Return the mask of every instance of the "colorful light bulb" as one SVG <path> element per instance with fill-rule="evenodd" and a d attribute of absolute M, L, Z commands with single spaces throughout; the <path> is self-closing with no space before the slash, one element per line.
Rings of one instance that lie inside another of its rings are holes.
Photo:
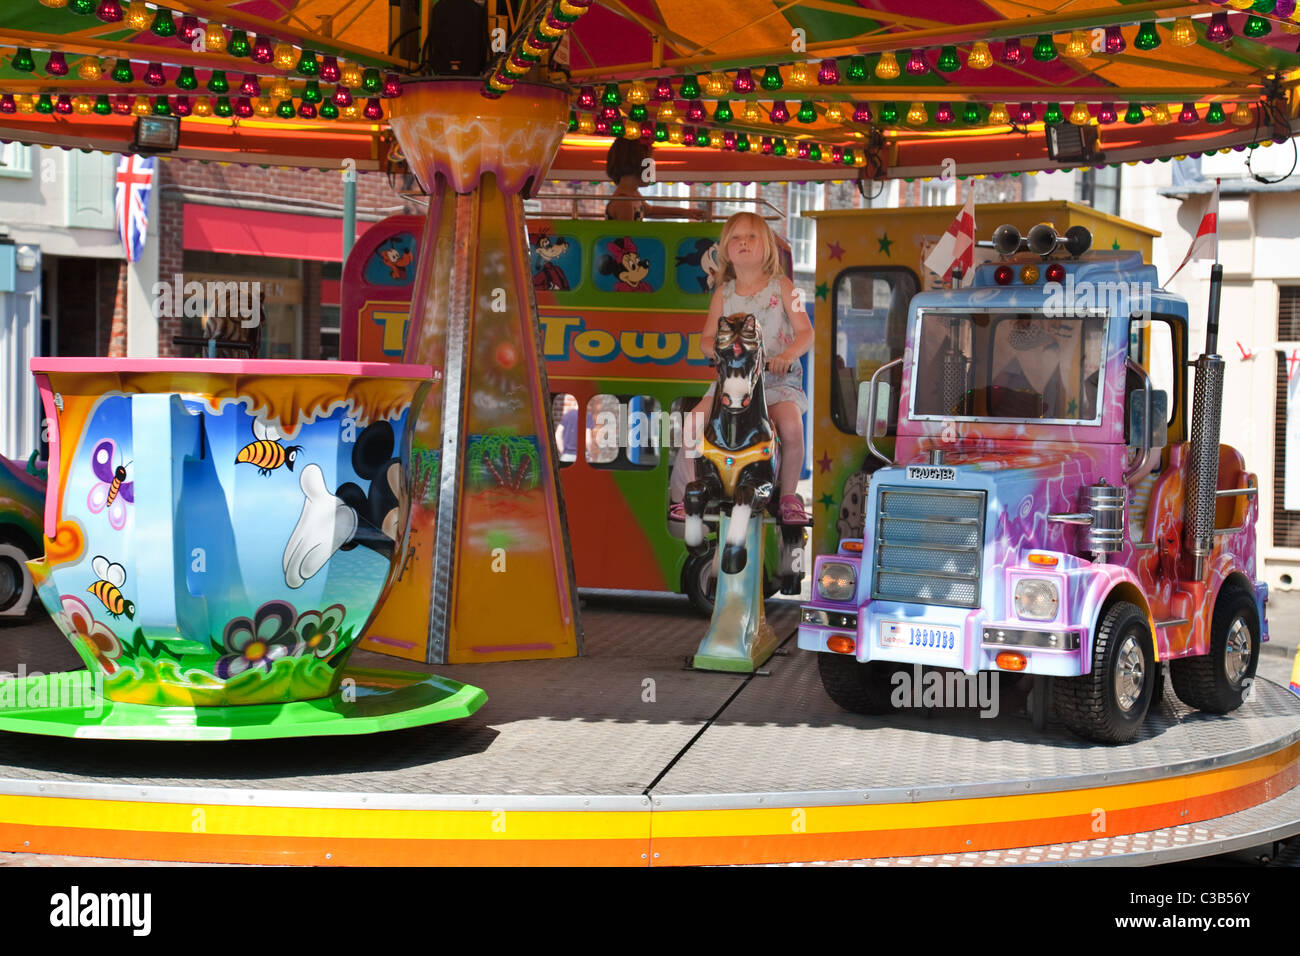
<path fill-rule="evenodd" d="M 711 97 L 719 97 L 725 94 L 728 90 L 729 83 L 725 74 L 716 71 L 709 74 L 704 84 L 704 89 L 707 95 Z M 617 91 L 617 85 L 615 84 L 615 88 Z"/>
<path fill-rule="evenodd" d="M 1221 10 L 1212 14 L 1210 22 L 1206 29 L 1206 40 L 1217 43 L 1224 43 L 1231 39 L 1233 32 L 1228 22 L 1226 13 Z"/>
<path fill-rule="evenodd" d="M 315 104 L 304 101 L 299 104 L 298 111 L 298 116 L 305 119 L 315 119 L 317 115 L 317 109 Z"/>
<path fill-rule="evenodd" d="M 84 56 L 79 60 L 77 68 L 77 74 L 80 79 L 91 82 L 100 80 L 102 76 L 102 67 L 97 57 L 93 56 Z"/>
<path fill-rule="evenodd" d="M 320 66 L 319 77 L 321 81 L 329 83 L 337 83 L 341 76 L 341 71 L 336 57 L 331 55 L 327 55 L 323 57 Z"/>
<path fill-rule="evenodd" d="M 1134 42 L 1136 48 L 1144 51 L 1148 51 L 1156 48 L 1161 44 L 1155 21 L 1146 21 L 1141 24 Z"/>
<path fill-rule="evenodd" d="M 866 82 L 868 76 L 866 62 L 866 58 L 861 55 L 855 55 L 850 58 L 849 64 L 845 72 L 845 77 L 848 83 L 853 84 L 860 84 Z"/>
<path fill-rule="evenodd" d="M 50 114 L 54 112 L 54 104 L 49 93 L 42 93 L 38 99 L 35 106 L 36 112 L 43 114 Z"/>
<path fill-rule="evenodd" d="M 1104 50 L 1108 54 L 1117 54 L 1121 53 L 1126 49 L 1127 45 L 1120 26 L 1116 25 L 1110 25 L 1105 28 Z"/>
<path fill-rule="evenodd" d="M 110 77 L 116 82 L 123 83 L 130 83 L 135 79 L 128 59 L 118 59 L 115 64 Z"/>
<path fill-rule="evenodd" d="M 967 66 L 976 70 L 983 70 L 992 66 L 993 60 L 990 50 L 986 41 L 980 40 L 973 44 L 967 58 Z"/>
<path fill-rule="evenodd" d="M 171 115 L 171 108 L 167 94 L 155 96 L 152 106 L 151 112 L 155 115 L 160 115 L 162 116 Z"/>
<path fill-rule="evenodd" d="M 224 71 L 218 70 L 213 70 L 207 84 L 207 88 L 210 92 L 218 94 L 225 94 L 229 92 L 229 83 Z"/>
<path fill-rule="evenodd" d="M 733 81 L 732 87 L 733 91 L 739 94 L 747 94 L 753 92 L 755 88 L 755 84 L 751 72 L 748 68 L 742 68 L 737 71 Z M 659 89 L 657 88 L 655 92 L 656 98 L 658 98 Z M 763 80 L 766 82 L 766 73 Z"/>
<path fill-rule="evenodd" d="M 148 65 L 142 79 L 145 84 L 156 87 L 164 85 L 166 81 L 166 77 L 161 63 L 153 62 Z"/>
<path fill-rule="evenodd" d="M 184 15 L 179 28 L 179 39 L 187 43 L 192 43 L 202 30 L 199 20 L 194 15 Z"/>
<path fill-rule="evenodd" d="M 941 124 L 950 124 L 954 121 L 955 117 L 951 104 L 946 102 L 940 104 L 936 110 L 934 118 L 935 122 Z"/>
<path fill-rule="evenodd" d="M 212 115 L 213 110 L 212 105 L 208 97 L 201 96 L 196 98 L 193 105 L 193 114 L 197 117 L 206 117 Z"/>
<path fill-rule="evenodd" d="M 1150 115 L 1152 122 L 1158 125 L 1163 125 L 1169 123 L 1171 118 L 1166 104 L 1162 103 L 1154 103 L 1151 108 Z"/>
<path fill-rule="evenodd" d="M 854 104 L 852 119 L 854 123 L 863 124 L 868 124 L 872 122 L 873 117 L 869 102 L 858 102 Z"/>
<path fill-rule="evenodd" d="M 282 78 L 277 78 L 273 81 L 270 96 L 277 101 L 281 100 L 292 99 L 292 87 L 286 79 Z"/>
<path fill-rule="evenodd" d="M 119 94 L 114 97 L 113 108 L 114 113 L 120 115 L 127 115 L 131 113 L 132 107 L 132 97 L 128 94 Z"/>
<path fill-rule="evenodd" d="M 259 77 L 255 74 L 249 73 L 244 75 L 239 88 L 240 95 L 255 98 L 261 95 L 261 89 Z"/>
<path fill-rule="evenodd" d="M 1066 57 L 1074 59 L 1081 59 L 1089 55 L 1090 49 L 1089 36 L 1082 30 L 1073 30 L 1063 52 Z"/>
<path fill-rule="evenodd" d="M 36 67 L 35 61 L 30 49 L 26 48 L 18 48 L 12 58 L 11 63 L 11 67 L 18 72 L 29 73 L 34 71 Z"/>
<path fill-rule="evenodd" d="M 979 104 L 972 102 L 968 102 L 964 104 L 962 112 L 962 119 L 964 123 L 973 125 L 980 122 L 981 114 Z"/>
<path fill-rule="evenodd" d="M 1142 123 L 1144 118 L 1141 106 L 1137 103 L 1130 103 L 1126 111 L 1124 118 L 1124 122 L 1129 125 L 1137 125 Z"/>
<path fill-rule="evenodd" d="M 371 120 L 379 120 L 383 118 L 383 110 L 379 98 L 369 98 L 362 112 L 365 118 Z"/>
<path fill-rule="evenodd" d="M 124 17 L 124 13 L 119 0 L 101 0 L 97 7 L 95 12 L 97 17 L 102 21 L 108 23 L 117 23 L 122 21 Z"/>
<path fill-rule="evenodd" d="M 1102 125 L 1109 125 L 1117 122 L 1118 117 L 1113 103 L 1102 103 L 1098 111 L 1098 122 Z"/>
<path fill-rule="evenodd" d="M 827 58 L 822 61 L 817 74 L 817 81 L 819 85 L 837 85 L 840 81 L 840 73 L 837 61 L 832 58 Z"/>
<path fill-rule="evenodd" d="M 287 99 L 279 102 L 276 108 L 276 115 L 283 118 L 292 118 L 297 114 L 292 100 Z"/>
<path fill-rule="evenodd" d="M 1248 16 L 1242 30 L 1244 36 L 1255 39 L 1266 36 L 1271 33 L 1271 27 L 1267 19 L 1252 14 Z"/>
<path fill-rule="evenodd" d="M 809 64 L 804 62 L 800 62 L 793 65 L 790 71 L 789 81 L 792 86 L 803 88 L 812 83 L 814 76 L 813 70 Z"/>
<path fill-rule="evenodd" d="M 895 54 L 891 51 L 885 51 L 880 56 L 876 64 L 874 71 L 876 77 L 880 79 L 889 80 L 896 79 L 901 73 Z"/>
<path fill-rule="evenodd" d="M 1091 116 L 1089 108 L 1087 104 L 1083 102 L 1076 102 L 1073 107 L 1069 116 L 1069 123 L 1080 126 L 1089 124 L 1091 120 Z"/>
<path fill-rule="evenodd" d="M 1016 66 L 1021 65 L 1025 62 L 1026 56 L 1024 49 L 1019 38 L 1013 38 L 1003 42 L 1002 62 L 1007 65 Z"/>
<path fill-rule="evenodd" d="M 92 111 L 97 115 L 104 116 L 112 114 L 113 108 L 108 96 L 105 94 L 99 94 L 95 99 Z M 182 97 L 177 99 L 184 99 Z"/>
<path fill-rule="evenodd" d="M 233 115 L 233 106 L 227 96 L 217 96 L 213 105 L 213 112 L 217 117 L 227 118 Z"/>
<path fill-rule="evenodd" d="M 1230 121 L 1233 125 L 1242 126 L 1250 125 L 1254 119 L 1250 104 L 1242 102 L 1237 105 L 1230 117 Z"/>
<path fill-rule="evenodd" d="M 638 123 L 644 122 L 647 118 L 648 112 L 644 104 L 635 104 L 629 107 L 628 115 L 629 119 Z M 638 138 L 634 137 L 629 136 L 629 138 Z"/>
<path fill-rule="evenodd" d="M 1205 119 L 1208 124 L 1217 125 L 1224 123 L 1227 119 L 1221 103 L 1214 102 L 1209 105 Z"/>
<path fill-rule="evenodd" d="M 1064 117 L 1059 103 L 1049 103 L 1044 113 L 1043 120 L 1045 124 L 1055 125 L 1063 122 Z"/>
<path fill-rule="evenodd" d="M 806 142 L 802 141 L 797 143 L 796 148 L 796 152 L 797 158 L 806 160 L 810 158 L 810 144 Z"/>
<path fill-rule="evenodd" d="M 1184 103 L 1178 117 L 1179 123 L 1188 125 L 1197 123 L 1200 118 L 1193 102 Z"/>
<path fill-rule="evenodd" d="M 198 81 L 192 66 L 183 66 L 180 70 L 175 81 L 178 88 L 182 90 L 189 91 L 195 90 L 198 86 Z"/>
<path fill-rule="evenodd" d="M 908 58 L 905 69 L 909 75 L 918 76 L 923 75 L 929 72 L 929 64 L 923 49 L 917 48 L 912 50 Z"/>
<path fill-rule="evenodd" d="M 732 122 L 734 118 L 733 112 L 727 100 L 719 100 L 716 105 L 713 117 L 715 122 L 724 124 Z"/>
<path fill-rule="evenodd" d="M 210 20 L 203 28 L 204 44 L 208 52 L 222 52 L 227 50 L 227 39 L 225 31 L 221 24 Z M 239 55 L 247 55 L 247 42 L 245 38 L 245 51 Z"/>
<path fill-rule="evenodd" d="M 844 118 L 844 113 L 840 103 L 829 103 L 826 107 L 823 116 L 827 123 L 834 124 L 839 124 L 843 122 Z"/>
<path fill-rule="evenodd" d="M 248 39 L 247 34 L 244 30 L 238 29 L 234 29 L 231 33 L 228 45 L 228 51 L 232 56 L 240 58 L 250 55 L 253 48 Z"/>
<path fill-rule="evenodd" d="M 321 118 L 329 120 L 334 120 L 338 118 L 340 114 L 339 108 L 333 102 L 326 100 L 319 106 L 319 113 Z M 269 106 L 270 100 L 258 100 L 258 106 L 259 114 L 261 111 L 263 101 Z"/>
<path fill-rule="evenodd" d="M 191 116 L 192 110 L 190 98 L 186 95 L 176 95 L 173 107 L 174 114 L 181 118 Z M 98 112 L 98 104 L 96 104 L 96 112 Z"/>
<path fill-rule="evenodd" d="M 707 116 L 702 100 L 693 100 L 689 103 L 685 112 L 685 117 L 689 123 L 700 123 L 704 122 Z"/>
<path fill-rule="evenodd" d="M 54 104 L 54 112 L 60 115 L 68 115 L 75 111 L 69 94 L 60 94 Z"/>
<path fill-rule="evenodd" d="M 912 103 L 907 115 L 907 122 L 912 125 L 917 126 L 926 124 L 929 120 L 929 116 L 924 103 L 920 102 Z"/>
<path fill-rule="evenodd" d="M 810 124 L 816 121 L 817 115 L 813 103 L 805 100 L 801 102 L 800 107 L 796 115 L 797 120 L 801 123 L 806 124 Z"/>
<path fill-rule="evenodd" d="M 272 63 L 275 59 L 275 48 L 273 39 L 266 35 L 258 35 L 250 54 L 252 60 L 257 63 L 266 64 Z"/>
<path fill-rule="evenodd" d="M 151 111 L 151 105 L 147 96 L 140 95 L 133 98 L 132 103 L 132 113 L 137 116 L 147 116 Z"/>
<path fill-rule="evenodd" d="M 883 103 L 879 112 L 880 121 L 884 124 L 893 124 L 897 122 L 899 118 L 899 111 L 896 103 L 892 102 Z"/>
<path fill-rule="evenodd" d="M 302 95 L 302 100 L 309 103 L 315 104 L 320 103 L 323 99 L 323 95 L 320 89 L 318 81 L 313 79 L 306 82 Z"/>
<path fill-rule="evenodd" d="M 1010 116 L 1005 104 L 997 103 L 990 111 L 987 122 L 991 125 L 1008 125 L 1010 122 Z"/>
<path fill-rule="evenodd" d="M 1017 115 L 1017 121 L 1022 124 L 1029 124 L 1034 122 L 1036 118 L 1036 113 L 1033 104 L 1029 103 L 1021 103 Z"/>
<path fill-rule="evenodd" d="M 159 7 L 150 30 L 155 35 L 164 38 L 169 38 L 177 35 L 178 29 L 170 11 Z"/>
<path fill-rule="evenodd" d="M 69 69 L 64 53 L 58 51 L 54 51 L 49 54 L 45 67 L 46 73 L 52 76 L 62 77 L 68 75 Z"/>
<path fill-rule="evenodd" d="M 149 11 L 143 0 L 133 0 L 125 10 L 124 22 L 128 29 L 139 31 L 147 29 L 149 24 Z"/>
<path fill-rule="evenodd" d="M 680 88 L 679 94 L 682 99 L 690 100 L 699 98 L 701 94 L 700 87 L 696 76 L 692 75 L 688 75 L 683 78 Z"/>
<path fill-rule="evenodd" d="M 332 97 L 332 102 L 339 107 L 346 107 L 352 104 L 353 98 L 350 89 L 345 86 L 337 86 Z M 573 125 L 576 129 L 576 118 Z"/>
<path fill-rule="evenodd" d="M 1178 17 L 1171 28 L 1171 41 L 1177 46 L 1186 47 L 1196 44 L 1196 34 L 1193 21 L 1188 17 Z"/>
<path fill-rule="evenodd" d="M 777 124 L 783 124 L 789 121 L 790 115 L 787 107 L 785 101 L 775 101 L 769 114 L 770 121 Z"/>
<path fill-rule="evenodd" d="M 17 106 L 13 94 L 7 93 L 0 97 L 0 113 L 9 114 L 17 113 Z"/>
<path fill-rule="evenodd" d="M 1053 39 L 1051 34 L 1042 34 L 1038 38 L 1033 49 L 1032 54 L 1033 58 L 1039 62 L 1051 62 L 1057 58 L 1057 53 Z"/>
<path fill-rule="evenodd" d="M 948 73 L 956 72 L 961 66 L 956 47 L 952 45 L 943 46 L 936 61 L 936 68 L 939 72 Z"/>

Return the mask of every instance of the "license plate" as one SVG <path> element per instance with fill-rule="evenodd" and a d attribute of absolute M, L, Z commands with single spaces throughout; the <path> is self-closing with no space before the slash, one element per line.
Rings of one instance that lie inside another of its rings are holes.
<path fill-rule="evenodd" d="M 958 650 L 959 646 L 959 630 L 954 627 L 929 625 L 888 621 L 882 621 L 880 625 L 880 646 L 885 648 L 925 650 L 945 652 Z"/>
<path fill-rule="evenodd" d="M 917 465 L 908 465 L 906 471 L 906 480 L 949 482 L 956 481 L 955 468 L 947 466 Z"/>

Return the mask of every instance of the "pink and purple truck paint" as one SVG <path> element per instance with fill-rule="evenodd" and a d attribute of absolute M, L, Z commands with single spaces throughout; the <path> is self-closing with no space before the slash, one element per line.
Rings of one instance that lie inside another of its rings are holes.
<path fill-rule="evenodd" d="M 1254 477 L 1234 449 L 1220 445 L 1214 545 L 1198 580 L 1183 545 L 1184 495 L 1188 465 L 1187 304 L 1157 289 L 1155 270 L 1134 254 L 1102 253 L 1063 263 L 1075 290 L 1098 286 L 1119 290 L 1109 309 L 1059 305 L 1059 289 L 1022 275 L 1020 260 L 1009 267 L 981 266 L 972 288 L 917 295 L 911 303 L 893 462 L 870 478 L 863 538 L 815 561 L 813 601 L 803 608 L 799 647 L 862 662 L 893 662 L 1076 678 L 1092 673 L 1099 628 L 1115 601 L 1129 602 L 1144 614 L 1157 662 L 1209 654 L 1216 601 L 1227 592 L 1253 603 L 1256 622 L 1244 608 L 1238 616 L 1257 632 L 1235 642 L 1239 678 L 1267 635 L 1264 610 L 1268 590 L 1256 577 Z M 1168 332 L 1169 422 L 1155 425 L 1155 449 L 1128 435 L 1131 404 L 1143 402 L 1144 371 L 1133 364 L 1161 364 L 1150 351 L 1152 323 Z M 1089 495 L 1097 486 L 1123 504 L 1110 552 L 1097 551 L 1090 534 Z M 1137 687 L 1150 678 L 1138 664 Z M 1036 597 L 1018 604 L 1020 589 Z"/>

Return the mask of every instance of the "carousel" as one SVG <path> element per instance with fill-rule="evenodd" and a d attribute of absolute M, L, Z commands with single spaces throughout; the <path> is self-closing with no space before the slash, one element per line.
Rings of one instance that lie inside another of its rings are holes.
<path fill-rule="evenodd" d="M 346 207 L 355 208 L 356 172 L 408 176 L 428 213 L 385 220 L 345 248 L 342 362 L 204 358 L 35 358 L 27 371 L 50 429 L 44 490 L 29 474 L 0 503 L 38 531 L 24 586 L 51 621 L 1 631 L 0 734 L 0 850 L 130 859 L 259 863 L 669 865 L 977 856 L 987 862 L 1161 862 L 1223 853 L 1300 833 L 1300 699 L 1254 673 L 1268 631 L 1267 588 L 1255 581 L 1255 475 L 1190 413 L 1173 415 L 1221 460 L 1203 529 L 1134 545 L 1188 577 L 1237 580 L 1241 612 L 1220 628 L 1211 589 L 1189 585 L 1186 617 L 1147 610 L 1144 577 L 1121 585 L 1134 613 L 1114 687 L 1144 715 L 1121 746 L 1074 737 L 1068 711 L 1012 662 L 999 674 L 962 661 L 981 709 L 923 705 L 918 660 L 914 706 L 872 713 L 823 660 L 827 648 L 867 667 L 855 623 L 885 586 L 866 582 L 873 526 L 839 526 L 850 484 L 906 449 L 927 454 L 939 478 L 963 465 L 911 440 L 867 391 L 904 347 L 851 369 L 862 392 L 855 417 L 829 396 L 835 315 L 819 291 L 815 308 L 817 381 L 807 419 L 820 505 L 802 522 L 773 510 L 774 433 L 765 416 L 762 338 L 739 318 L 708 356 L 693 338 L 709 306 L 698 266 L 718 227 L 529 220 L 524 204 L 555 181 L 601 182 L 612 141 L 654 146 L 654 179 L 681 182 L 847 182 L 871 192 L 890 179 L 968 181 L 1167 160 L 1290 140 L 1300 106 L 1300 12 L 1294 2 L 1097 3 L 1032 12 L 1022 3 L 805 0 L 769 7 L 608 0 L 454 3 L 17 0 L 0 11 L 0 138 L 43 148 L 157 155 L 163 161 L 338 170 Z M 704 391 L 717 378 L 704 458 L 687 493 L 685 536 L 664 530 L 669 459 L 626 449 L 585 471 L 557 438 L 556 385 L 621 397 L 624 418 Z M 1052 214 L 1065 238 L 1035 247 L 1036 210 L 1024 213 L 1009 265 L 980 264 L 974 282 L 1002 286 L 1023 311 L 1049 261 L 1083 220 L 1108 256 L 1147 269 L 1151 231 L 1073 207 Z M 1061 574 L 1106 565 L 1107 580 L 1123 577 L 1094 516 L 1056 515 L 1091 531 L 1052 540 Z M 1188 704 L 1186 658 L 1219 653 L 1240 696 L 1227 714 Z M 830 219 L 816 253 L 818 283 L 834 284 L 862 231 Z M 628 307 L 629 276 L 598 267 L 600 254 L 644 266 L 648 295 Z M 1114 427 L 1120 466 L 1130 422 L 1122 401 L 1100 401 L 1096 428 Z M 1161 471 L 1149 376 L 1139 459 Z M 1112 633 L 1115 602 L 1100 602 L 1074 639 Z M 1090 371 L 1123 384 L 1126 358 L 1116 350 Z M 838 614 L 834 587 L 858 587 L 864 610 Z M 1196 454 L 1171 441 L 1163 457 L 1166 478 Z M 891 261 L 924 275 L 910 239 Z M 704 599 L 711 624 L 665 590 Z M 674 390 L 639 383 L 657 361 Z M 840 569 L 860 560 L 865 580 L 844 586 Z M 763 597 L 796 593 L 812 575 L 813 601 Z M 894 288 L 900 322 L 911 297 Z"/>

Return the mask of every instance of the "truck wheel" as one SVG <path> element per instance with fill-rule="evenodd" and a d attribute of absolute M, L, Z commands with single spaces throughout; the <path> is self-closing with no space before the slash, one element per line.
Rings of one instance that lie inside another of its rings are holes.
<path fill-rule="evenodd" d="M 1153 643 L 1146 616 L 1141 609 L 1129 602 L 1117 602 L 1105 612 L 1094 642 L 1091 673 L 1080 677 L 1059 679 L 1055 683 L 1057 710 L 1065 725 L 1077 735 L 1100 743 L 1127 743 L 1135 737 L 1149 709 L 1156 681 Z"/>
<path fill-rule="evenodd" d="M 716 590 L 716 578 L 714 567 L 715 551 L 711 548 L 705 555 L 689 555 L 683 568 L 682 577 L 683 592 L 689 597 L 693 606 L 706 617 L 712 617 Z"/>
<path fill-rule="evenodd" d="M 829 697 L 842 708 L 850 712 L 868 715 L 877 715 L 891 712 L 891 678 L 896 666 L 893 662 L 875 661 L 859 663 L 854 656 L 823 652 L 817 654 L 820 678 Z"/>
<path fill-rule="evenodd" d="M 32 584 L 24 563 L 27 557 L 23 550 L 14 545 L 0 541 L 0 614 L 11 610 L 25 600 L 29 602 L 25 611 L 29 615 L 31 608 L 30 602 L 33 598 L 31 592 Z"/>
<path fill-rule="evenodd" d="M 696 610 L 705 616 L 711 617 L 714 610 L 717 583 L 714 566 L 715 551 L 711 548 L 706 555 L 689 556 L 684 566 L 682 574 L 683 593 L 687 594 Z M 769 576 L 765 568 L 763 591 L 766 600 L 780 591 L 780 578 Z"/>
<path fill-rule="evenodd" d="M 1221 591 L 1216 603 L 1211 628 L 1210 650 L 1206 656 L 1180 659 L 1170 662 L 1170 673 L 1174 690 L 1179 699 L 1189 706 L 1212 713 L 1227 713 L 1239 707 L 1248 693 L 1255 676 L 1260 649 L 1260 627 L 1254 599 L 1239 588 Z"/>

